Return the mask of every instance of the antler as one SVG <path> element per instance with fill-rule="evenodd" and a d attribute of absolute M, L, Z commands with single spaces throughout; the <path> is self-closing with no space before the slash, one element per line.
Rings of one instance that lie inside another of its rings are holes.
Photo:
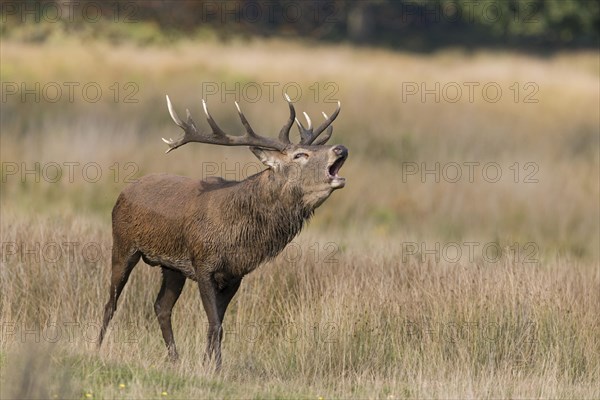
<path fill-rule="evenodd" d="M 300 144 L 307 145 L 313 144 L 316 145 L 321 145 L 326 143 L 332 135 L 333 129 L 332 123 L 339 114 L 341 108 L 341 104 L 338 100 L 336 111 L 329 117 L 323 112 L 325 120 L 314 132 L 312 128 L 312 121 L 306 112 L 303 112 L 309 126 L 306 129 L 297 118 L 295 120 L 298 126 L 301 138 Z M 317 140 L 318 136 L 327 128 L 326 135 Z"/>
<path fill-rule="evenodd" d="M 166 97 L 169 112 L 174 122 L 184 130 L 184 136 L 177 140 L 161 138 L 165 143 L 169 145 L 169 149 L 165 152 L 167 153 L 189 142 L 196 142 L 221 145 L 230 146 L 253 146 L 265 148 L 274 149 L 281 151 L 285 149 L 290 142 L 270 139 L 256 134 L 251 127 L 236 101 L 235 103 L 240 119 L 246 130 L 244 134 L 240 136 L 235 136 L 227 135 L 216 123 L 208 111 L 206 103 L 204 99 L 202 101 L 204 110 L 209 124 L 212 129 L 211 133 L 205 133 L 199 132 L 191 116 L 189 110 L 186 110 L 187 116 L 187 121 L 182 121 L 174 110 L 168 95 Z"/>
<path fill-rule="evenodd" d="M 288 104 L 290 112 L 290 116 L 288 120 L 285 124 L 280 131 L 279 136 L 279 140 L 288 144 L 292 144 L 289 138 L 289 132 L 294 122 L 296 114 L 295 109 L 287 93 L 285 93 L 285 98 Z"/>
<path fill-rule="evenodd" d="M 241 121 L 246 130 L 242 136 L 232 136 L 225 133 L 216 123 L 208 111 L 207 104 L 203 98 L 203 108 L 212 131 L 207 134 L 199 131 L 188 109 L 186 109 L 187 121 L 182 121 L 174 110 L 168 95 L 166 97 L 169 112 L 174 122 L 184 130 L 184 136 L 177 140 L 161 138 L 169 146 L 167 153 L 189 142 L 195 142 L 231 146 L 253 146 L 283 151 L 291 142 L 289 138 L 289 132 L 295 120 L 298 125 L 301 137 L 300 144 L 305 145 L 313 144 L 318 145 L 325 144 L 332 134 L 333 130 L 331 124 L 339 114 L 341 105 L 339 101 L 333 114 L 329 117 L 324 113 L 325 121 L 314 131 L 308 114 L 304 113 L 308 123 L 307 129 L 297 120 L 295 109 L 288 95 L 284 94 L 290 110 L 290 116 L 285 125 L 281 129 L 277 140 L 257 135 L 253 130 L 236 101 L 235 104 Z M 318 137 L 327 127 L 326 135 L 314 142 Z"/>

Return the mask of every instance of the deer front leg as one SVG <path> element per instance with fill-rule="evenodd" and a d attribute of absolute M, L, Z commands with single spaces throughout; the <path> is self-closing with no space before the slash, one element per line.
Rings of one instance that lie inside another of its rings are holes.
<path fill-rule="evenodd" d="M 204 362 L 205 364 L 211 360 L 214 352 L 215 356 L 215 361 L 216 369 L 220 371 L 221 363 L 221 358 L 220 343 L 219 339 L 221 330 L 221 324 L 219 316 L 217 294 L 218 289 L 216 284 L 210 275 L 198 277 L 198 284 L 200 295 L 208 320 L 207 343 L 204 358 Z"/>
<path fill-rule="evenodd" d="M 227 308 L 240 286 L 241 282 L 241 278 L 235 278 L 230 280 L 224 284 L 218 284 L 212 277 L 204 279 L 200 279 L 198 283 L 201 297 L 208 318 L 209 324 L 207 336 L 207 345 L 204 357 L 204 363 L 209 362 L 215 352 L 216 369 L 219 370 L 221 366 L 221 343 L 223 335 L 222 325 L 225 313 Z"/>
<path fill-rule="evenodd" d="M 224 316 L 228 306 L 239 288 L 241 283 L 241 278 L 235 278 L 230 281 L 222 288 L 217 292 L 217 307 L 219 319 L 220 324 L 223 325 Z M 221 328 L 219 335 L 219 348 L 220 348 L 223 335 L 223 329 Z"/>
<path fill-rule="evenodd" d="M 217 305 L 220 323 L 223 323 L 224 316 L 228 306 L 239 288 L 241 283 L 242 278 L 233 278 L 222 288 L 217 292 Z"/>

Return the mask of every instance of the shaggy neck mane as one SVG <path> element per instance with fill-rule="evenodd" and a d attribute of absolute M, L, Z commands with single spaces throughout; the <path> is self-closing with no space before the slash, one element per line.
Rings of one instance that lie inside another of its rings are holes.
<path fill-rule="evenodd" d="M 305 223 L 313 214 L 313 210 L 304 205 L 301 189 L 287 181 L 270 170 L 265 170 L 238 183 L 222 207 L 225 214 L 236 214 L 236 221 L 229 221 L 237 227 L 238 239 L 242 243 L 249 238 L 256 246 L 264 249 L 268 258 L 276 256 L 300 231 Z"/>

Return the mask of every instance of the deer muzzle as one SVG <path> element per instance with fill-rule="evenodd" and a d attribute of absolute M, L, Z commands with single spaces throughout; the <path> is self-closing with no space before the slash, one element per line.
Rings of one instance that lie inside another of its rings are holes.
<path fill-rule="evenodd" d="M 327 170 L 331 185 L 335 189 L 345 187 L 345 178 L 339 176 L 338 173 L 348 156 L 348 150 L 345 146 L 337 145 L 332 148 L 331 151 L 333 153 L 334 157 L 333 161 L 327 166 Z"/>

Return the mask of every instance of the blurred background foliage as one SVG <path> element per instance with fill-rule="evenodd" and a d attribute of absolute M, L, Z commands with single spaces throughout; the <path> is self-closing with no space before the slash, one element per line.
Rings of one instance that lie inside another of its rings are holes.
<path fill-rule="evenodd" d="M 419 51 L 430 51 L 449 45 L 459 45 L 469 47 L 505 47 L 544 51 L 568 47 L 598 47 L 600 31 L 600 2 L 589 0 L 377 0 L 349 2 L 340 0 L 315 0 L 307 1 L 285 0 L 181 0 L 176 2 L 131 0 L 102 3 L 88 0 L 70 1 L 18 1 L 2 0 L 2 35 L 20 34 L 24 40 L 44 41 L 54 29 L 58 28 L 84 35 L 108 37 L 115 41 L 134 39 L 144 44 L 198 35 L 214 34 L 223 39 L 233 36 L 297 36 L 333 42 L 347 41 L 360 44 L 381 46 Z M 34 28 L 40 22 L 56 22 L 53 27 L 46 25 L 41 30 Z M 124 28 L 121 24 L 104 24 L 108 22 L 137 22 Z M 35 25 L 27 31 L 13 29 L 23 25 Z M 97 10 L 101 8 L 101 18 L 97 18 Z"/>

